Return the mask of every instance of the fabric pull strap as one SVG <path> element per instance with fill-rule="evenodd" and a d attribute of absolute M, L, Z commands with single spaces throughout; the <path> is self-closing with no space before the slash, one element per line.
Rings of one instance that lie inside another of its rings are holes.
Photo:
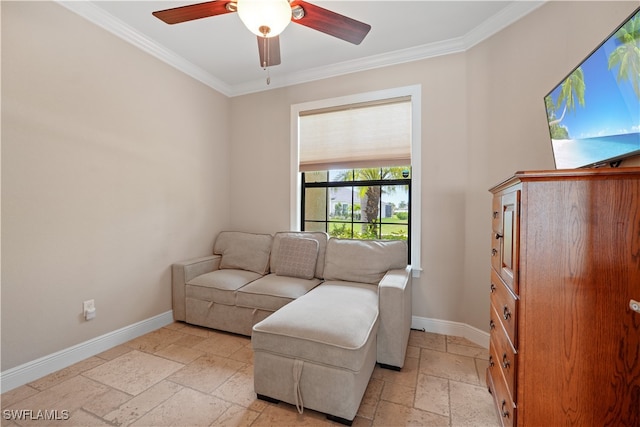
<path fill-rule="evenodd" d="M 208 309 L 210 310 L 213 306 L 214 305 L 214 301 L 211 301 L 208 305 Z"/>
<path fill-rule="evenodd" d="M 304 409 L 301 391 L 300 386 L 300 380 L 302 372 L 303 366 L 303 361 L 296 359 L 293 366 L 294 388 L 295 403 L 299 414 L 302 414 Z"/>

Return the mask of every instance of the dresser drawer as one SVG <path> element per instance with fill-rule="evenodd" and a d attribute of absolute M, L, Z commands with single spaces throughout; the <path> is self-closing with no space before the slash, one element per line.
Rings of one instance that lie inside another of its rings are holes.
<path fill-rule="evenodd" d="M 515 380 L 516 376 L 515 374 L 517 367 L 517 355 L 507 338 L 501 329 L 497 328 L 491 331 L 490 343 L 489 370 L 496 373 L 495 377 L 500 376 L 503 378 L 508 392 L 511 399 L 514 400 L 516 387 Z"/>
<path fill-rule="evenodd" d="M 487 374 L 486 378 L 489 391 L 492 395 L 494 400 L 497 413 L 503 427 L 512 427 L 516 425 L 516 407 L 510 397 L 505 384 L 498 371 L 493 371 L 489 368 L 487 370 Z"/>
<path fill-rule="evenodd" d="M 518 300 L 511 292 L 498 275 L 495 270 L 491 269 L 491 282 L 490 286 L 491 296 L 490 295 L 491 305 L 495 308 L 497 320 L 501 323 L 507 334 L 515 350 L 517 350 L 517 312 Z"/>

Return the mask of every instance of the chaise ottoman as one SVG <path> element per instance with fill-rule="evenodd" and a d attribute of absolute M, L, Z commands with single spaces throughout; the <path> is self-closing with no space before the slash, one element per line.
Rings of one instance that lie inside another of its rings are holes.
<path fill-rule="evenodd" d="M 300 413 L 306 408 L 325 413 L 329 419 L 350 425 L 354 419 L 376 363 L 376 337 L 378 325 L 378 287 L 365 284 L 338 281 L 324 283 L 280 309 L 253 327 L 252 344 L 254 351 L 254 388 L 259 398 L 271 401 L 283 401 L 295 405 Z"/>

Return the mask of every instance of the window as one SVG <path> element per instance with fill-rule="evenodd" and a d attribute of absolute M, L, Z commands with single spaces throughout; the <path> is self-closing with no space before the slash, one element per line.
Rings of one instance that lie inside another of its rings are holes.
<path fill-rule="evenodd" d="M 416 277 L 419 273 L 420 225 L 420 86 L 400 88 L 296 105 L 292 106 L 292 146 L 291 229 L 325 231 L 335 237 L 367 239 L 407 239 L 410 250 L 410 260 Z"/>
<path fill-rule="evenodd" d="M 411 189 L 410 166 L 401 167 L 373 168 L 303 172 L 302 183 L 301 205 L 302 215 L 301 229 L 309 231 L 324 231 L 334 237 L 357 239 L 375 239 L 410 240 L 410 199 Z"/>

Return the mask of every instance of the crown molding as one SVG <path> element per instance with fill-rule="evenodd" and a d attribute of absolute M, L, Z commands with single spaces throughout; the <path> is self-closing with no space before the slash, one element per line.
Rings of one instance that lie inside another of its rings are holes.
<path fill-rule="evenodd" d="M 64 1 L 56 0 L 57 3 L 69 10 L 108 31 L 120 38 L 204 84 L 227 96 L 232 96 L 234 91 L 231 87 L 219 79 L 172 51 L 145 36 L 126 24 L 90 2 L 80 1 Z"/>
<path fill-rule="evenodd" d="M 515 1 L 498 13 L 462 37 L 381 54 L 293 73 L 282 76 L 273 76 L 270 85 L 266 85 L 264 79 L 255 80 L 236 85 L 229 85 L 165 47 L 148 38 L 123 22 L 89 2 L 55 0 L 62 6 L 106 30 L 226 96 L 233 97 L 315 81 L 337 76 L 416 61 L 465 51 L 490 37 L 539 7 L 549 0 L 527 1 Z"/>

